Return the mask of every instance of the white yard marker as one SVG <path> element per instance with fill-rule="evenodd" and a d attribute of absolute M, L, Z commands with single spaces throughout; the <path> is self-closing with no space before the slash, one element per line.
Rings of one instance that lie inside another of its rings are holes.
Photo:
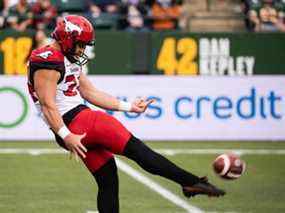
<path fill-rule="evenodd" d="M 188 212 L 195 213 L 200 213 L 205 212 L 199 208 L 192 205 L 191 205 L 187 202 L 181 198 L 152 180 L 130 166 L 117 158 L 116 157 L 116 162 L 118 166 L 118 168 L 138 181 L 142 183 L 146 186 L 152 190 L 156 192 L 166 199 L 178 206 L 184 209 Z"/>

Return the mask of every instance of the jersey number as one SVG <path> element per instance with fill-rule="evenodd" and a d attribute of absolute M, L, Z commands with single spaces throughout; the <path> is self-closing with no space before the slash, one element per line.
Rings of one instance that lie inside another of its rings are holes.
<path fill-rule="evenodd" d="M 70 75 L 66 77 L 65 82 L 68 86 L 68 88 L 65 92 L 64 90 L 64 95 L 69 96 L 76 96 L 78 92 L 77 91 L 77 80 L 75 76 L 74 75 Z"/>

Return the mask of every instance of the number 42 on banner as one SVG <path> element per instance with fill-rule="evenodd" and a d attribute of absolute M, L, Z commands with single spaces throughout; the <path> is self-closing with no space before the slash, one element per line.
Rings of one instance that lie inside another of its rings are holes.
<path fill-rule="evenodd" d="M 163 40 L 162 46 L 159 52 L 156 64 L 156 69 L 163 70 L 164 74 L 169 75 L 198 75 L 198 64 L 195 60 L 197 56 L 197 52 L 198 47 L 197 43 L 194 39 L 190 38 L 181 38 L 177 42 L 175 38 L 170 37 Z"/>

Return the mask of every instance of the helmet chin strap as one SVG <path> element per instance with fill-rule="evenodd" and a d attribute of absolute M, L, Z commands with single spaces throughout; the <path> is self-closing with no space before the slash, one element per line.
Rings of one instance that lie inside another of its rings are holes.
<path fill-rule="evenodd" d="M 66 54 L 67 59 L 72 63 L 76 63 L 77 59 L 72 55 L 70 54 Z"/>

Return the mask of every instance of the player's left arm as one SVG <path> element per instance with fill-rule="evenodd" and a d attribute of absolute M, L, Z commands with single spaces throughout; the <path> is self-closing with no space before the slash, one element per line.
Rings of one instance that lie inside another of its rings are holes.
<path fill-rule="evenodd" d="M 109 94 L 104 92 L 97 89 L 87 77 L 84 73 L 81 73 L 79 80 L 79 90 L 82 97 L 90 103 L 99 107 L 109 110 L 128 111 L 132 112 L 141 113 L 145 111 L 149 104 L 150 104 L 154 101 L 153 100 L 137 99 L 131 103 L 123 101 L 120 100 Z"/>

